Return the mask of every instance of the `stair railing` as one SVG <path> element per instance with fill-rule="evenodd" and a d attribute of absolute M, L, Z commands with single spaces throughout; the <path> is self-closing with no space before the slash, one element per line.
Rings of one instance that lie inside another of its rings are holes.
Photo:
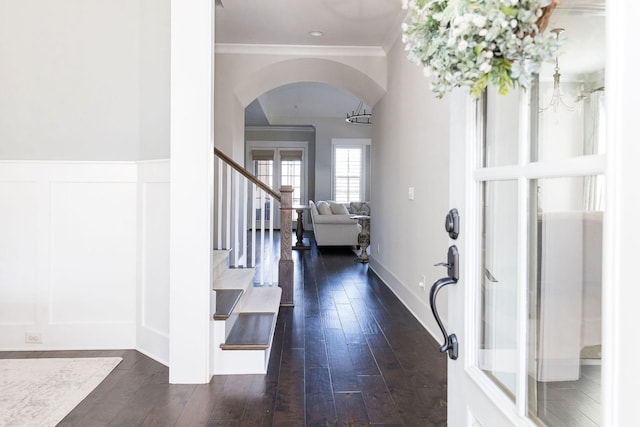
<path fill-rule="evenodd" d="M 214 245 L 215 249 L 232 249 L 229 259 L 230 266 L 238 268 L 256 267 L 258 271 L 254 280 L 262 286 L 273 286 L 277 284 L 282 288 L 282 305 L 293 305 L 292 221 L 291 216 L 293 186 L 282 186 L 278 193 L 224 153 L 214 147 L 215 160 L 214 165 Z M 280 248 L 278 257 L 277 242 L 274 236 L 274 220 L 273 210 L 278 204 L 280 211 Z"/>

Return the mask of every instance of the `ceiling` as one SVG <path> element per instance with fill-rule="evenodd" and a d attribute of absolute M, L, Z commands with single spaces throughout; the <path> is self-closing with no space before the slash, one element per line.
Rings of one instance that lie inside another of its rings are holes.
<path fill-rule="evenodd" d="M 217 0 L 216 19 L 216 44 L 264 45 L 381 47 L 387 49 L 399 34 L 400 26 L 405 14 L 401 7 L 401 0 Z M 580 73 L 602 69 L 604 65 L 604 0 L 562 0 L 554 13 L 548 28 L 562 27 L 566 29 L 563 36 L 566 40 L 561 50 L 560 65 L 564 78 Z M 263 124 L 272 117 L 343 117 L 357 106 L 359 100 L 349 93 L 337 88 L 317 83 L 298 83 L 274 89 L 263 95 L 246 109 L 246 124 Z M 553 65 L 548 63 L 541 71 L 541 78 L 547 75 L 551 78 Z M 320 31 L 324 34 L 318 38 L 310 35 L 310 31 Z"/>
<path fill-rule="evenodd" d="M 383 46 L 387 38 L 396 35 L 405 12 L 401 9 L 401 0 L 221 0 L 223 6 L 216 9 L 216 43 L 267 44 L 296 45 L 348 46 Z M 309 35 L 310 31 L 320 31 L 324 33 L 320 38 Z"/>

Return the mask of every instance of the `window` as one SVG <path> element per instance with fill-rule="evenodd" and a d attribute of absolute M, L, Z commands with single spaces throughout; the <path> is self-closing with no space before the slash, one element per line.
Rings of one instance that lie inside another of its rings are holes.
<path fill-rule="evenodd" d="M 281 171 L 281 185 L 289 185 L 293 187 L 294 191 L 292 195 L 292 204 L 295 206 L 301 204 L 302 180 L 302 162 L 303 152 L 300 150 L 285 150 L 280 151 L 281 163 L 280 167 Z"/>
<path fill-rule="evenodd" d="M 351 142 L 347 144 L 338 143 L 334 139 L 333 150 L 333 199 L 338 202 L 343 203 L 354 201 L 362 201 L 366 200 L 366 193 L 365 189 L 366 175 L 368 169 L 365 161 L 366 157 L 369 140 L 356 140 L 355 144 L 352 140 L 341 140 Z"/>

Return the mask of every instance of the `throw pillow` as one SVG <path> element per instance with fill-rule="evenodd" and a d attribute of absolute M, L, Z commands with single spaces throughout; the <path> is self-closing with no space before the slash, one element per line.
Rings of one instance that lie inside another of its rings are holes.
<path fill-rule="evenodd" d="M 353 214 L 364 215 L 370 215 L 370 207 L 368 202 L 350 202 L 350 210 Z"/>
<path fill-rule="evenodd" d="M 330 205 L 325 201 L 321 201 L 317 202 L 317 207 L 319 214 L 324 215 L 331 215 L 332 213 L 330 207 Z"/>
<path fill-rule="evenodd" d="M 332 202 L 329 204 L 332 214 L 337 215 L 349 215 L 349 211 L 348 210 L 343 204 L 335 202 Z"/>
<path fill-rule="evenodd" d="M 310 211 L 311 209 L 312 215 L 319 215 L 318 209 L 317 208 L 313 201 L 309 201 Z"/>

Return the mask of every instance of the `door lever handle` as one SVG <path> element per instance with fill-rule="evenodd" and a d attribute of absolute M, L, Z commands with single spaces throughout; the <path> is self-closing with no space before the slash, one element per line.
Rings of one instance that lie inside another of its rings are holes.
<path fill-rule="evenodd" d="M 449 247 L 447 254 L 447 261 L 434 264 L 434 266 L 445 266 L 447 269 L 447 275 L 452 278 L 457 282 L 459 275 L 459 255 L 458 250 L 456 244 Z"/>
<path fill-rule="evenodd" d="M 429 298 L 431 310 L 438 325 L 446 341 L 440 347 L 440 352 L 448 352 L 448 356 L 453 360 L 458 359 L 458 342 L 455 334 L 448 334 L 439 316 L 436 305 L 436 298 L 439 291 L 445 286 L 457 283 L 457 278 L 445 277 L 436 281 L 431 288 Z"/>

